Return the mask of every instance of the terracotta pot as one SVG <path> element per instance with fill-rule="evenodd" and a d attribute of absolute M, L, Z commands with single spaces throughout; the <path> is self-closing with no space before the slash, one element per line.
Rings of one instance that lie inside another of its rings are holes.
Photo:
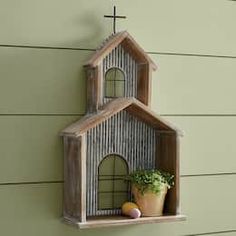
<path fill-rule="evenodd" d="M 163 214 L 163 210 L 165 198 L 167 191 L 167 187 L 164 188 L 160 193 L 156 194 L 150 191 L 143 194 L 140 192 L 138 190 L 135 186 L 132 186 L 132 193 L 134 197 L 136 203 L 139 207 L 140 210 L 142 214 L 142 216 L 160 216 Z"/>

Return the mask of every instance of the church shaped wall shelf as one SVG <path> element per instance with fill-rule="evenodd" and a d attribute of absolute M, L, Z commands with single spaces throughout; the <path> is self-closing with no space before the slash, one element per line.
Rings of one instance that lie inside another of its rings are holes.
<path fill-rule="evenodd" d="M 180 208 L 179 177 L 179 137 L 183 134 L 177 128 L 153 112 L 150 107 L 152 71 L 157 69 L 156 65 L 126 30 L 111 35 L 91 57 L 85 65 L 87 80 L 87 113 L 83 118 L 66 128 L 61 132 L 64 142 L 64 206 L 63 217 L 66 222 L 82 228 L 88 228 L 147 223 L 170 222 L 184 220 L 185 216 L 181 215 Z M 122 183 L 120 177 L 138 169 L 156 169 L 157 167 L 174 175 L 175 186 L 168 191 L 165 203 L 163 216 L 155 217 L 143 217 L 136 219 L 131 219 L 121 215 L 120 206 L 122 202 L 131 198 L 130 187 Z"/>

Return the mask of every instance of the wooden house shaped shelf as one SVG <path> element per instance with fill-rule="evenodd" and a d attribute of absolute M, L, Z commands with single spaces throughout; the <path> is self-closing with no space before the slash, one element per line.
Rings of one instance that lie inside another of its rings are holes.
<path fill-rule="evenodd" d="M 179 202 L 179 163 L 178 148 L 180 131 L 155 114 L 150 108 L 151 81 L 152 71 L 156 69 L 156 65 L 144 51 L 128 33 L 124 31 L 111 35 L 95 53 L 85 65 L 87 76 L 87 114 L 80 120 L 66 128 L 61 132 L 64 142 L 64 207 L 63 218 L 68 223 L 76 225 L 80 228 L 86 228 L 133 224 L 183 220 L 184 216 L 180 215 Z M 164 215 L 160 217 L 143 217 L 136 219 L 131 219 L 121 216 L 120 208 L 122 201 L 129 200 L 131 196 L 128 184 L 121 184 L 121 177 L 137 169 L 154 169 L 155 167 L 169 172 L 175 176 L 175 186 L 168 192 L 164 209 Z"/>

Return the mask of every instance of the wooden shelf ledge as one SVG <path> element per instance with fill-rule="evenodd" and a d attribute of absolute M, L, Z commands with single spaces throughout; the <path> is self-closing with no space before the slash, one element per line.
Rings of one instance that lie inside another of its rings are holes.
<path fill-rule="evenodd" d="M 69 224 L 73 225 L 81 229 L 92 228 L 106 227 L 121 226 L 126 225 L 143 224 L 156 223 L 169 222 L 182 221 L 186 220 L 186 216 L 182 215 L 162 215 L 164 216 L 154 217 L 142 217 L 135 219 L 128 218 L 123 216 L 109 216 L 93 217 L 89 217 L 86 222 L 79 222 L 74 219 L 66 218 L 64 218 L 64 221 Z"/>

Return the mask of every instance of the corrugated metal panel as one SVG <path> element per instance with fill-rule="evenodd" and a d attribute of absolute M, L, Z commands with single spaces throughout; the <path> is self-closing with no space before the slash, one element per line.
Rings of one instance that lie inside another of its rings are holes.
<path fill-rule="evenodd" d="M 87 191 L 87 216 L 98 215 L 108 215 L 119 214 L 121 210 L 98 210 L 97 191 L 98 193 L 98 170 L 99 164 L 103 159 L 105 157 L 110 154 L 117 154 L 123 157 L 126 161 L 130 172 L 137 169 L 150 169 L 155 167 L 155 132 L 153 128 L 139 120 L 125 111 L 121 111 L 96 127 L 87 132 Z"/>
<path fill-rule="evenodd" d="M 120 69 L 124 72 L 125 76 L 125 97 L 137 97 L 137 64 L 130 54 L 125 51 L 121 45 L 120 45 L 113 49 L 111 53 L 105 57 L 102 63 L 102 67 L 103 69 L 102 73 L 103 77 L 108 70 L 113 67 L 116 67 Z M 112 99 L 110 98 L 105 98 L 104 96 L 103 102 L 105 103 L 110 100 Z M 104 84 L 103 86 L 103 95 L 104 93 Z"/>

